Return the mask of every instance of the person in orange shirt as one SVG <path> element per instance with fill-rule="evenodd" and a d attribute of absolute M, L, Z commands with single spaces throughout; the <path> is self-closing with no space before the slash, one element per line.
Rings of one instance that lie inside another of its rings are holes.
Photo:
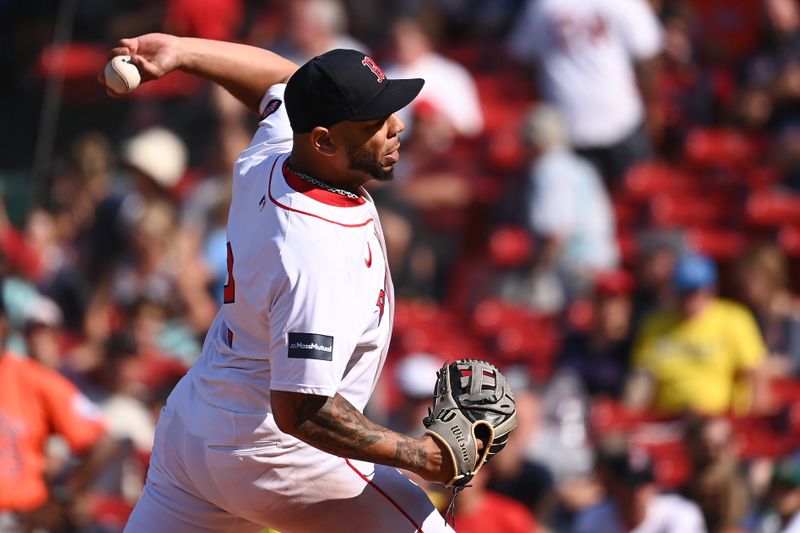
<path fill-rule="evenodd" d="M 4 310 L 0 304 L 0 358 L 0 531 L 30 530 L 38 527 L 54 532 L 69 522 L 70 502 L 84 490 L 100 469 L 113 455 L 114 445 L 106 438 L 100 412 L 72 383 L 58 373 L 36 361 L 19 357 L 4 350 L 7 326 Z M 45 446 L 47 439 L 52 434 L 57 434 L 65 439 L 79 463 L 66 480 L 58 485 L 47 482 Z"/>

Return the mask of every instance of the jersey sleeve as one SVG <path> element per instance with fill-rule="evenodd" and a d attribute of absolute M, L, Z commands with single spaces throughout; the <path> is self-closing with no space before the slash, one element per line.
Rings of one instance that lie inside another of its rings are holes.
<path fill-rule="evenodd" d="M 652 8 L 645 0 L 629 0 L 615 4 L 617 11 L 617 22 L 620 28 L 623 41 L 630 55 L 637 60 L 649 59 L 657 55 L 662 48 L 663 34 L 661 25 Z"/>
<path fill-rule="evenodd" d="M 261 155 L 269 155 L 275 153 L 285 152 L 291 149 L 292 145 L 293 133 L 289 121 L 284 100 L 284 93 L 286 84 L 276 84 L 269 88 L 260 102 L 259 109 L 260 116 L 258 128 L 248 150 L 251 154 L 255 152 Z"/>
<path fill-rule="evenodd" d="M 105 434 L 105 430 L 100 409 L 78 390 L 74 385 L 61 375 L 49 369 L 43 369 L 39 382 L 52 429 L 66 440 L 73 452 L 80 453 L 91 447 Z"/>
<path fill-rule="evenodd" d="M 299 266 L 292 266 L 290 259 L 285 279 L 278 290 L 270 312 L 271 345 L 271 389 L 284 391 L 331 396 L 335 394 L 356 346 L 359 336 L 359 311 L 355 304 L 354 290 L 347 280 L 347 275 L 331 261 L 300 262 Z"/>

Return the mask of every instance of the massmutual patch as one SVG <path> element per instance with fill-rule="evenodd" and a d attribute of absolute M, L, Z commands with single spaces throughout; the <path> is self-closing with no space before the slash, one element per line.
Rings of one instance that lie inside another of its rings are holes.
<path fill-rule="evenodd" d="M 328 361 L 332 361 L 333 347 L 334 338 L 330 336 L 312 333 L 288 332 L 288 357 L 299 359 L 311 359 Z"/>

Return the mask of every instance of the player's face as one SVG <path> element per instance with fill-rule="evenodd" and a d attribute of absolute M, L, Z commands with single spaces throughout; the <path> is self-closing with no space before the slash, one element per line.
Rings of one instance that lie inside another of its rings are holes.
<path fill-rule="evenodd" d="M 392 179 L 394 166 L 399 159 L 399 153 L 400 141 L 399 134 L 404 128 L 403 122 L 395 113 L 387 117 L 370 121 L 350 122 L 351 133 L 348 137 L 347 158 L 347 166 L 349 170 L 365 174 L 374 179 L 381 181 L 388 181 Z"/>

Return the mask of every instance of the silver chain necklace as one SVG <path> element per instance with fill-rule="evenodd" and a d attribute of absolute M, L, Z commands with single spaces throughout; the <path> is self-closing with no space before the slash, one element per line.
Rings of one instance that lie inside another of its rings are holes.
<path fill-rule="evenodd" d="M 293 168 L 292 166 L 287 163 L 287 168 L 301 179 L 319 188 L 335 194 L 347 197 L 353 199 L 359 199 L 360 196 L 349 191 L 334 187 L 317 179 L 302 173 Z"/>

